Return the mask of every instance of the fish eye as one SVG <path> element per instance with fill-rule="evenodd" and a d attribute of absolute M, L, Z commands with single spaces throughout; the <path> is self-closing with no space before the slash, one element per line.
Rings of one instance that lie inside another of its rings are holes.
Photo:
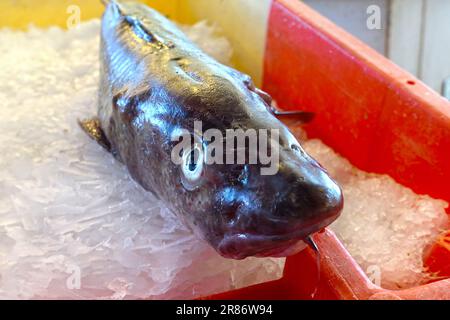
<path fill-rule="evenodd" d="M 185 150 L 183 150 L 182 162 L 181 166 L 183 177 L 182 181 L 183 185 L 186 189 L 191 191 L 194 190 L 200 186 L 200 179 L 202 175 L 203 171 L 204 163 L 204 153 L 203 148 L 201 143 L 195 142 L 192 147 Z"/>
<path fill-rule="evenodd" d="M 191 175 L 196 175 L 193 177 L 196 177 L 200 167 L 201 167 L 201 163 L 199 163 L 200 159 L 200 152 L 198 148 L 193 148 L 195 149 L 190 150 L 190 152 L 186 154 L 186 157 L 184 162 L 186 171 L 187 172 Z"/>

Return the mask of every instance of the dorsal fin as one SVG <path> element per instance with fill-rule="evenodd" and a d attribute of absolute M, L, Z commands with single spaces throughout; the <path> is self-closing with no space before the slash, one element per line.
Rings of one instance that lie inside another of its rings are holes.
<path fill-rule="evenodd" d="M 105 7 L 106 6 L 109 5 L 111 3 L 113 3 L 117 5 L 116 0 L 101 0 L 101 1 Z"/>
<path fill-rule="evenodd" d="M 111 3 L 111 2 L 116 3 L 115 0 L 100 0 L 105 7 Z"/>
<path fill-rule="evenodd" d="M 153 33 L 144 26 L 140 20 L 133 16 L 129 15 L 125 15 L 125 21 L 132 27 L 133 31 L 136 35 L 137 36 L 147 42 L 155 43 L 159 42 Z"/>
<path fill-rule="evenodd" d="M 107 7 L 107 6 L 112 5 L 115 12 L 122 17 L 127 24 L 131 27 L 136 36 L 142 39 L 147 42 L 152 43 L 161 43 L 157 38 L 139 19 L 139 18 L 132 14 L 129 14 L 125 9 L 118 1 L 114 0 L 101 0 L 103 4 Z"/>

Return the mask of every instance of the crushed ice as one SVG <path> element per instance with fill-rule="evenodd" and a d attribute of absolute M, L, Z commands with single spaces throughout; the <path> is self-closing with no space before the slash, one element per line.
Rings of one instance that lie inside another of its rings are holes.
<path fill-rule="evenodd" d="M 204 243 L 195 238 L 165 207 L 130 179 L 126 169 L 85 135 L 77 126 L 77 119 L 86 118 L 96 113 L 98 79 L 99 21 L 93 20 L 67 32 L 55 27 L 45 30 L 30 28 L 28 32 L 0 30 L 0 298 L 90 298 L 113 299 L 150 298 L 194 298 L 279 278 L 282 274 L 284 259 L 247 259 L 243 261 L 233 261 L 222 258 Z M 221 61 L 228 61 L 231 55 L 231 46 L 222 38 L 216 37 L 206 24 L 201 23 L 186 31 L 195 39 Z"/>
<path fill-rule="evenodd" d="M 0 30 L 0 265 L 0 298 L 95 298 L 114 299 L 147 298 L 193 298 L 281 277 L 284 259 L 250 259 L 235 261 L 223 259 L 191 234 L 172 213 L 130 179 L 125 168 L 89 139 L 77 126 L 77 119 L 95 114 L 98 76 L 98 43 L 99 21 L 93 20 L 67 32 L 55 27 L 45 30 L 32 28 L 27 32 Z M 322 163 L 343 188 L 346 201 L 342 217 L 331 226 L 355 259 L 366 271 L 374 266 L 380 269 L 381 285 L 387 288 L 402 288 L 420 283 L 426 279 L 422 261 L 423 250 L 449 223 L 445 212 L 446 202 L 415 194 L 386 176 L 369 174 L 358 170 L 317 139 L 304 142 L 305 149 Z M 222 62 L 230 61 L 231 49 L 226 39 L 215 36 L 214 31 L 203 22 L 185 30 L 202 48 Z"/>
<path fill-rule="evenodd" d="M 446 210 L 448 203 L 442 200 L 433 199 L 428 196 L 415 194 L 412 190 L 397 183 L 389 176 L 366 173 L 352 166 L 349 161 L 335 153 L 332 149 L 318 140 L 313 139 L 303 143 L 305 150 L 326 167 L 332 177 L 339 183 L 343 190 L 345 201 L 343 213 L 339 219 L 329 227 L 337 234 L 350 253 L 374 283 L 388 289 L 408 288 L 428 281 L 430 276 L 423 264 L 423 254 L 426 247 L 435 242 L 441 232 L 449 227 L 449 220 Z"/>

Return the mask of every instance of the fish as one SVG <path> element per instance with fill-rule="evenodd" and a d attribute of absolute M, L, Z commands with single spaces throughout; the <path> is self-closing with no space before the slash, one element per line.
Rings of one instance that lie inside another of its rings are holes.
<path fill-rule="evenodd" d="M 309 122 L 314 116 L 309 112 L 283 112 L 276 109 L 270 95 L 256 87 L 250 76 L 220 63 L 205 53 L 186 36 L 173 22 L 157 11 L 143 4 L 111 0 L 105 2 L 105 11 L 102 18 L 100 54 L 100 78 L 97 117 L 80 121 L 80 125 L 86 133 L 126 166 L 131 177 L 142 187 L 166 204 L 178 217 L 222 256 L 231 259 L 244 259 L 248 257 L 285 257 L 301 251 L 311 240 L 310 236 L 323 229 L 337 219 L 343 209 L 343 195 L 339 186 L 319 163 L 306 153 L 290 131 L 278 118 L 295 116 Z M 212 144 L 195 129 L 195 123 L 201 121 L 203 131 L 213 129 L 225 134 L 230 129 L 277 130 L 278 144 L 270 140 L 270 146 L 276 145 L 279 156 L 274 175 L 262 174 L 263 163 L 204 163 L 202 156 L 207 153 Z M 173 151 L 179 141 L 173 141 L 174 134 L 182 130 L 186 131 L 194 141 L 191 152 L 178 163 L 173 160 Z M 193 156 L 192 150 L 200 151 L 199 155 Z"/>

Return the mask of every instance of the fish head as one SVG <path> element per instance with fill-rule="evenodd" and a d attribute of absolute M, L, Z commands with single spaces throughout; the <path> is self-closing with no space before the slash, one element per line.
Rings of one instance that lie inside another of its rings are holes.
<path fill-rule="evenodd" d="M 343 196 L 340 188 L 320 165 L 305 153 L 300 152 L 297 145 L 294 151 L 287 151 L 280 157 L 279 170 L 275 175 L 262 175 L 260 165 L 250 165 L 236 166 L 225 175 L 225 182 L 221 188 L 216 188 L 214 195 L 215 209 L 212 213 L 220 216 L 220 220 L 213 224 L 215 232 L 211 233 L 210 241 L 220 254 L 228 258 L 241 259 L 249 256 L 272 257 L 288 256 L 296 253 L 303 248 L 303 240 L 309 236 L 321 230 L 333 222 L 339 215 L 343 206 Z"/>
<path fill-rule="evenodd" d="M 185 190 L 198 200 L 190 202 L 189 210 L 197 211 L 196 226 L 202 236 L 225 258 L 241 259 L 251 256 L 286 256 L 294 254 L 304 247 L 303 242 L 308 236 L 321 230 L 337 219 L 343 207 L 343 198 L 341 189 L 320 164 L 305 152 L 298 141 L 286 127 L 267 111 L 270 100 L 269 96 L 253 87 L 246 77 L 221 78 L 216 76 L 215 80 L 221 83 L 209 84 L 214 90 L 206 88 L 203 96 L 201 87 L 197 90 L 192 102 L 185 100 L 184 105 L 192 105 L 192 110 L 204 110 L 200 112 L 192 112 L 190 118 L 199 120 L 202 125 L 201 130 L 191 130 L 192 135 L 197 137 L 197 154 L 185 160 L 185 174 L 181 173 L 182 180 L 186 181 L 186 173 L 190 175 L 189 169 L 196 170 L 194 182 L 183 183 Z M 261 139 L 267 139 L 266 151 L 271 150 L 264 155 L 274 156 L 271 163 L 262 163 L 259 154 L 264 148 L 260 145 Z M 243 145 L 227 144 L 230 139 L 229 133 L 236 144 L 239 134 L 247 135 Z M 226 157 L 230 152 L 234 153 L 232 162 Z M 256 152 L 256 159 L 251 160 L 251 155 Z M 238 154 L 245 154 L 244 158 L 238 159 Z M 212 148 L 215 154 L 214 161 L 210 161 L 213 153 Z M 262 131 L 268 135 L 259 135 Z M 253 130 L 254 136 L 248 133 Z"/>

